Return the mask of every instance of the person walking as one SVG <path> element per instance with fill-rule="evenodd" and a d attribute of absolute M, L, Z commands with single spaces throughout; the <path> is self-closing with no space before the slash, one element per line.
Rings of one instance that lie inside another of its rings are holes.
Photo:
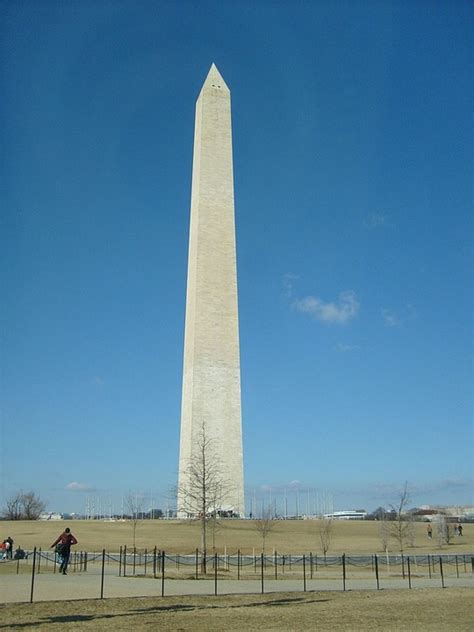
<path fill-rule="evenodd" d="M 3 542 L 2 545 L 3 543 L 2 550 L 3 548 L 5 552 L 3 555 L 2 559 L 12 559 L 12 553 L 14 541 L 9 535 Z"/>
<path fill-rule="evenodd" d="M 59 570 L 63 575 L 67 575 L 67 568 L 70 556 L 71 546 L 76 544 L 79 542 L 77 540 L 71 532 L 69 528 L 66 528 L 58 537 L 53 543 L 50 548 L 54 548 L 58 544 L 57 551 L 61 559 Z"/>

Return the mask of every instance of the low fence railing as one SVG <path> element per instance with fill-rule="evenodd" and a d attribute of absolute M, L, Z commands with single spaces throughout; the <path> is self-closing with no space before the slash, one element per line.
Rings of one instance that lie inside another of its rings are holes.
<path fill-rule="evenodd" d="M 103 599 L 107 578 L 113 575 L 123 578 L 132 577 L 143 577 L 160 580 L 155 594 L 165 596 L 167 582 L 184 581 L 182 594 L 192 593 L 192 580 L 208 580 L 211 584 L 209 594 L 218 595 L 223 581 L 231 580 L 236 581 L 253 580 L 254 592 L 264 593 L 269 581 L 286 580 L 285 591 L 291 581 L 290 590 L 346 590 L 351 587 L 358 587 L 362 579 L 365 588 L 377 589 L 394 587 L 394 580 L 404 580 L 407 588 L 413 588 L 423 580 L 425 585 L 446 587 L 451 578 L 474 578 L 474 553 L 464 554 L 384 555 L 348 555 L 324 556 L 311 553 L 299 555 L 278 553 L 253 555 L 242 554 L 240 550 L 231 554 L 219 555 L 215 553 L 203 555 L 197 550 L 187 554 L 169 554 L 155 546 L 152 550 L 131 549 L 124 546 L 117 552 L 108 552 L 104 549 L 99 552 L 73 551 L 70 556 L 68 572 L 99 576 L 97 596 Z M 56 573 L 61 560 L 57 554 L 51 551 L 35 548 L 22 559 L 3 560 L 0 566 L 0 577 L 3 573 L 30 574 L 29 601 L 34 602 L 35 578 L 44 573 Z M 249 592 L 248 586 L 241 592 Z M 275 591 L 275 583 L 270 587 Z"/>

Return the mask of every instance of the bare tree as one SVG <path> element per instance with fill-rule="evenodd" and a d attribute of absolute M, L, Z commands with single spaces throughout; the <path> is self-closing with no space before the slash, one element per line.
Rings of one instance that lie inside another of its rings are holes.
<path fill-rule="evenodd" d="M 30 491 L 22 495 L 22 507 L 23 519 L 28 520 L 37 520 L 46 507 L 46 503 L 41 500 L 34 492 Z"/>
<path fill-rule="evenodd" d="M 5 506 L 2 510 L 2 518 L 6 520 L 21 520 L 21 493 L 17 493 L 17 494 L 11 497 L 6 500 Z"/>
<path fill-rule="evenodd" d="M 322 517 L 318 522 L 318 532 L 321 549 L 325 558 L 330 547 L 332 532 L 333 522 L 332 518 Z"/>
<path fill-rule="evenodd" d="M 394 520 L 389 523 L 390 535 L 396 542 L 399 551 L 402 555 L 407 546 L 412 546 L 414 543 L 414 530 L 413 517 L 407 514 L 407 508 L 410 501 L 410 497 L 408 489 L 408 484 L 406 481 L 403 488 L 400 492 L 398 500 L 396 504 L 390 506 L 394 515 Z"/>
<path fill-rule="evenodd" d="M 213 440 L 207 435 L 206 426 L 203 422 L 196 440 L 194 455 L 190 460 L 187 470 L 186 484 L 178 489 L 179 504 L 178 511 L 186 513 L 189 517 L 199 519 L 201 528 L 201 573 L 206 574 L 207 550 L 207 533 L 210 520 L 215 528 L 225 494 L 230 486 L 222 477 L 220 464 L 213 449 Z"/>
<path fill-rule="evenodd" d="M 217 511 L 213 511 L 209 518 L 208 525 L 211 534 L 212 540 L 212 547 L 214 554 L 216 551 L 216 537 L 222 525 Z"/>
<path fill-rule="evenodd" d="M 388 550 L 390 535 L 390 530 L 389 523 L 385 516 L 379 521 L 379 532 L 383 551 L 387 554 Z"/>
<path fill-rule="evenodd" d="M 437 526 L 437 533 L 438 545 L 441 549 L 445 544 L 449 544 L 451 539 L 451 535 L 448 521 L 446 516 L 440 513 L 436 520 Z"/>
<path fill-rule="evenodd" d="M 33 491 L 26 492 L 20 491 L 6 500 L 6 504 L 2 512 L 2 518 L 6 520 L 37 520 L 42 512 L 45 511 L 46 503 L 39 498 Z"/>
<path fill-rule="evenodd" d="M 276 523 L 273 519 L 273 510 L 270 506 L 269 508 L 263 510 L 261 518 L 255 520 L 255 528 L 262 538 L 262 551 L 264 555 L 265 553 L 266 539 L 270 532 L 276 527 Z"/>
<path fill-rule="evenodd" d="M 126 499 L 126 506 L 127 512 L 130 516 L 131 523 L 132 527 L 133 539 L 133 547 L 136 548 L 136 532 L 140 518 L 144 517 L 143 516 L 143 510 L 144 500 L 141 494 L 134 493 L 130 492 Z"/>

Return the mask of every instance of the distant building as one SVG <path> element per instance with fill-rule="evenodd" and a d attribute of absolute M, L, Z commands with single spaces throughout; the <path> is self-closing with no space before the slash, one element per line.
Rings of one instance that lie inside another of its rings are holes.
<path fill-rule="evenodd" d="M 53 512 L 45 512 L 41 514 L 40 515 L 38 519 L 41 520 L 55 520 L 55 521 L 59 520 L 63 520 L 63 518 L 62 514 Z"/>
<path fill-rule="evenodd" d="M 345 520 L 365 520 L 367 517 L 367 511 L 363 510 L 346 510 L 344 511 L 336 511 L 332 513 L 325 514 L 322 516 L 326 519 Z"/>
<path fill-rule="evenodd" d="M 410 511 L 410 512 L 416 519 L 429 521 L 438 520 L 441 515 L 453 521 L 458 519 L 466 521 L 474 521 L 474 507 L 462 506 L 433 506 L 425 505 Z"/>

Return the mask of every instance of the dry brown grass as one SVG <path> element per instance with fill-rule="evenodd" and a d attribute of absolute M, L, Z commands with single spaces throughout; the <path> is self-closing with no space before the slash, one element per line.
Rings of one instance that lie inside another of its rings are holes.
<path fill-rule="evenodd" d="M 319 593 L 286 593 L 259 595 L 208 597 L 180 597 L 89 600 L 70 602 L 42 602 L 31 604 L 14 604 L 0 606 L 0 629 L 74 630 L 79 628 L 93 631 L 150 629 L 169 630 L 322 630 L 383 631 L 454 630 L 461 632 L 471 630 L 474 617 L 473 590 L 449 588 L 420 590 L 366 591 Z"/>
<path fill-rule="evenodd" d="M 117 551 L 121 545 L 132 546 L 132 528 L 130 522 L 70 521 L 26 521 L 10 522 L 0 521 L 0 536 L 2 540 L 10 534 L 15 540 L 15 548 L 19 545 L 27 549 L 38 547 L 47 548 L 65 527 L 69 526 L 79 541 L 77 549 L 93 551 L 105 548 L 110 551 Z M 139 522 L 136 534 L 136 546 L 141 549 L 157 547 L 170 553 L 191 553 L 200 544 L 200 525 L 195 522 L 157 520 Z M 367 521 L 338 521 L 334 523 L 329 554 L 370 554 L 382 551 L 379 530 L 379 523 Z M 319 553 L 318 520 L 275 521 L 275 527 L 267 537 L 266 552 L 271 553 L 274 549 L 283 553 Z M 261 553 L 261 539 L 252 520 L 239 521 L 224 521 L 216 536 L 216 546 L 219 553 L 236 551 L 240 548 L 243 553 Z M 474 552 L 474 524 L 464 525 L 463 538 L 454 538 L 452 544 L 439 549 L 435 540 L 429 540 L 426 536 L 426 524 L 416 523 L 416 546 L 406 551 L 411 554 L 436 553 L 440 552 L 458 554 Z M 393 543 L 390 552 L 398 552 Z M 210 549 L 213 538 L 209 538 Z"/>

